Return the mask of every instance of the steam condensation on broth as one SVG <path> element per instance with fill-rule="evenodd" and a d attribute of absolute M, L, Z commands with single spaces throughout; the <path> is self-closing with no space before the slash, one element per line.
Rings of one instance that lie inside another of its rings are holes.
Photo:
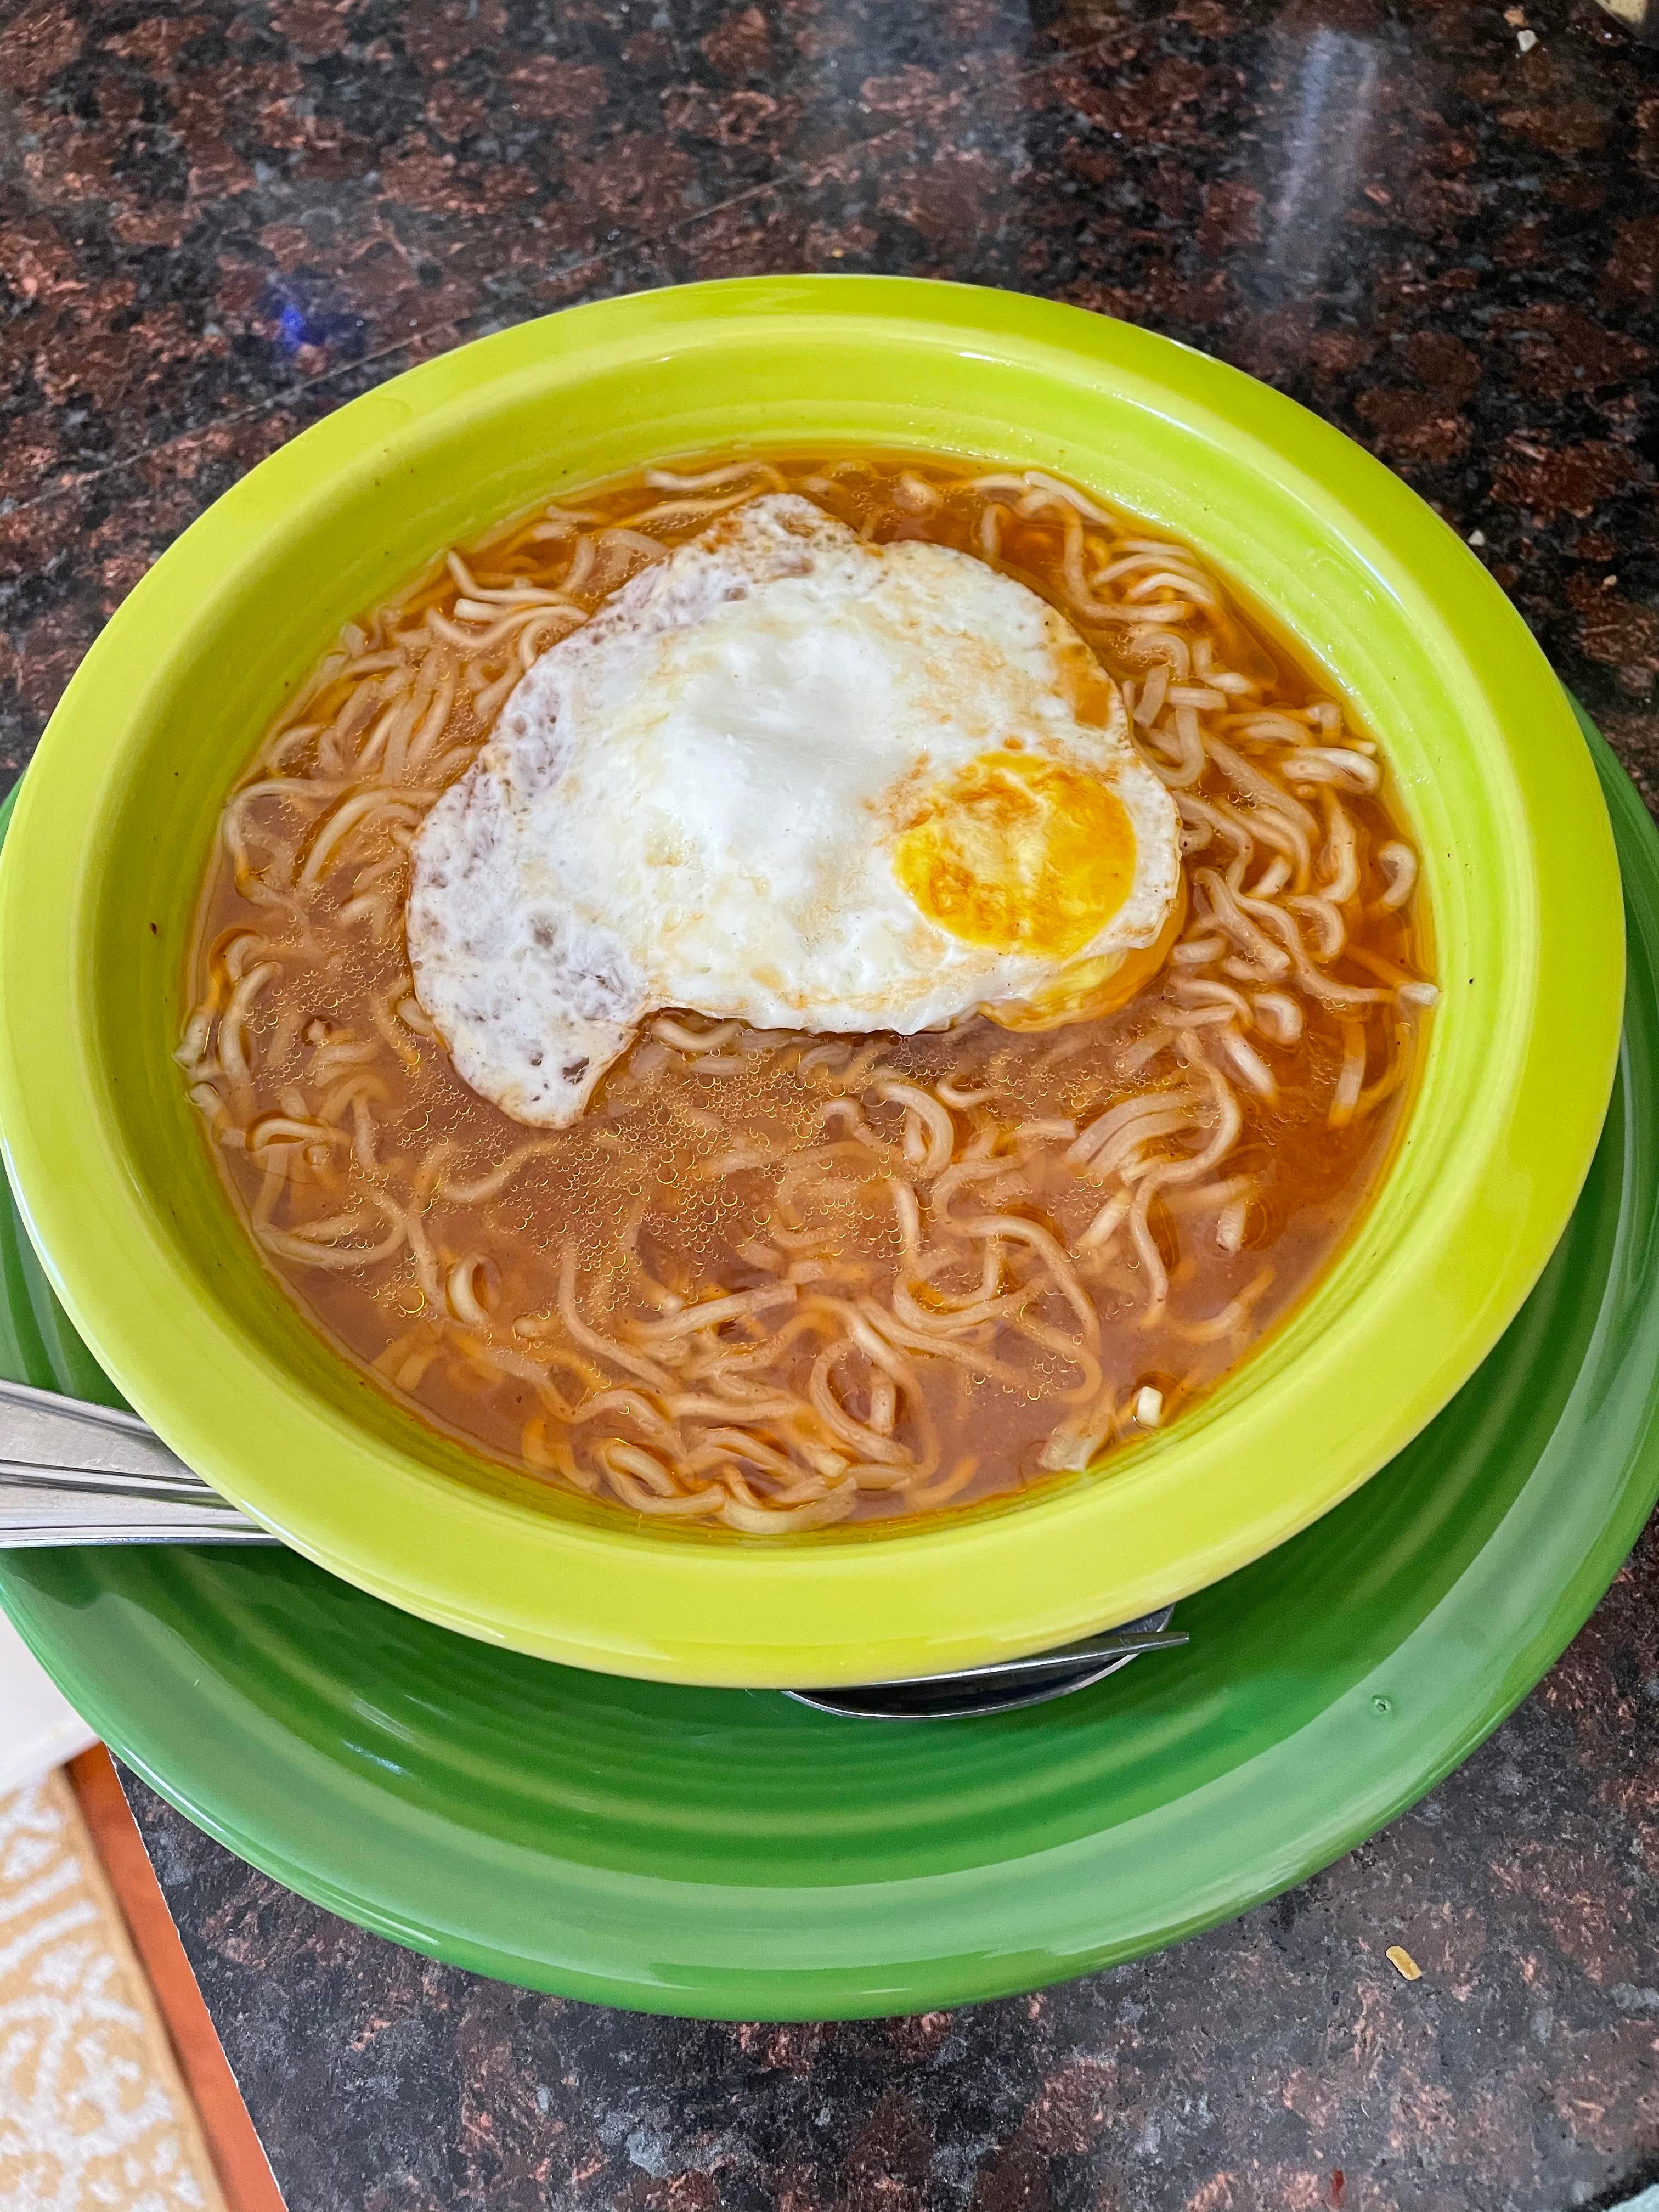
<path fill-rule="evenodd" d="M 556 1484 L 642 1512 L 765 1534 L 958 1504 L 1076 1467 L 1170 1419 L 1236 1363 L 1304 1293 L 1357 1221 L 1386 1158 L 1431 1004 L 1413 848 L 1389 812 L 1377 750 L 1194 558 L 1055 480 L 927 459 L 820 454 L 685 464 L 514 522 L 341 636 L 229 799 L 201 907 L 181 1063 L 240 1203 L 273 1268 L 325 1332 L 430 1421 Z M 1185 914 L 1127 1005 L 1104 1017 L 1019 1031 L 979 1016 L 943 1033 L 850 1037 L 757 1031 L 681 1012 L 655 1017 L 572 1128 L 531 1133 L 463 1085 L 414 996 L 402 928 L 412 840 L 433 801 L 470 767 L 518 678 L 632 575 L 737 504 L 792 489 L 874 538 L 926 538 L 1001 566 L 1065 613 L 1122 687 L 1141 752 L 1174 795 L 1182 817 Z"/>

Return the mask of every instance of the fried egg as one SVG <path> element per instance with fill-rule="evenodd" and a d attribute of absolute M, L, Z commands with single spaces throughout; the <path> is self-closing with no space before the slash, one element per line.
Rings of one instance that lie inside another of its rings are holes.
<path fill-rule="evenodd" d="M 475 764 L 432 808 L 417 838 L 405 921 L 416 992 L 466 1084 L 523 1123 L 568 1125 L 651 1012 L 672 1006 L 771 1029 L 909 1032 L 946 1025 L 981 1007 L 1018 1026 L 1091 1010 L 1168 942 L 1180 887 L 1177 817 L 1169 793 L 1133 749 L 1121 696 L 1078 633 L 1033 591 L 969 555 L 924 542 L 872 544 L 799 495 L 758 497 L 638 575 L 528 669 Z"/>

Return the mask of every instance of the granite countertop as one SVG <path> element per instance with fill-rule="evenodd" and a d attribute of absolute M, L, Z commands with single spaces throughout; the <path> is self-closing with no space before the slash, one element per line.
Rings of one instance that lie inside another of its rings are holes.
<path fill-rule="evenodd" d="M 1481 5 L 1391 0 L 0 0 L 0 763 L 9 781 L 100 623 L 176 532 L 252 462 L 347 397 L 465 337 L 583 298 L 700 276 L 799 269 L 904 270 L 1020 288 L 1132 317 L 1235 361 L 1326 415 L 1401 471 L 1479 550 L 1653 799 L 1659 793 L 1659 66 L 1586 0 Z M 1279 1902 L 1175 1952 L 1033 1997 L 948 2015 L 822 2029 L 656 2022 L 523 1995 L 399 1953 L 277 1889 L 130 1784 L 150 1850 L 292 2212 L 611 2207 L 637 2212 L 1539 2212 L 1616 2203 L 1659 2172 L 1659 1545 L 1652 1534 L 1545 1685 L 1467 1767 L 1381 1838 Z M 1382 1956 L 1402 1937 L 1425 1971 L 1407 1984 Z"/>

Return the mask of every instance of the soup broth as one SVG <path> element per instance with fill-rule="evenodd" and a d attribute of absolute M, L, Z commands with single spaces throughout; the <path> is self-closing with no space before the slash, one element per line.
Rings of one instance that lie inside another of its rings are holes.
<path fill-rule="evenodd" d="M 1382 758 L 1321 678 L 1237 603 L 1190 552 L 1054 479 L 932 458 L 823 453 L 682 463 L 535 513 L 441 562 L 401 597 L 342 633 L 228 801 L 199 908 L 181 1062 L 239 1207 L 271 1268 L 329 1340 L 425 1419 L 495 1457 L 629 1510 L 763 1534 L 959 1505 L 1085 1466 L 1178 1417 L 1286 1315 L 1353 1229 L 1387 1160 L 1433 1000 L 1414 850 L 1391 809 Z M 746 500 L 787 489 L 879 542 L 924 538 L 1005 569 L 1066 615 L 1121 687 L 1140 753 L 1175 797 L 1182 829 L 1183 907 L 1127 1003 L 1104 1015 L 1018 1030 L 978 1014 L 942 1032 L 850 1036 L 758 1030 L 678 1011 L 654 1016 L 571 1127 L 527 1129 L 466 1087 L 415 996 L 403 928 L 412 844 L 428 809 L 473 763 L 520 676 L 635 574 Z"/>

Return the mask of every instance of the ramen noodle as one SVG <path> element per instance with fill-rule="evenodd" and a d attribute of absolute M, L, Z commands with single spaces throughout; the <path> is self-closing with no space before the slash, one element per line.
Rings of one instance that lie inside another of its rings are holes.
<path fill-rule="evenodd" d="M 918 1516 L 1080 1470 L 1175 1419 L 1285 1316 L 1353 1231 L 1387 1162 L 1435 998 L 1414 847 L 1392 810 L 1383 759 L 1336 696 L 1190 552 L 1045 474 L 881 453 L 822 453 L 679 464 L 535 513 L 439 562 L 399 597 L 345 630 L 283 714 L 227 802 L 198 909 L 180 1063 L 240 1209 L 270 1267 L 330 1341 L 428 1424 L 554 1485 L 642 1515 L 769 1536 L 859 1517 Z M 912 1035 L 764 1030 L 674 1008 L 652 1014 L 569 1127 L 527 1127 L 463 1083 L 414 986 L 404 923 L 414 845 L 435 801 L 468 771 L 526 672 L 636 576 L 750 501 L 793 493 L 878 545 L 914 538 L 957 550 L 1029 586 L 1069 620 L 1120 688 L 1139 755 L 1173 798 L 1179 820 L 1181 902 L 1123 1004 L 1069 1018 L 984 1014 Z"/>

